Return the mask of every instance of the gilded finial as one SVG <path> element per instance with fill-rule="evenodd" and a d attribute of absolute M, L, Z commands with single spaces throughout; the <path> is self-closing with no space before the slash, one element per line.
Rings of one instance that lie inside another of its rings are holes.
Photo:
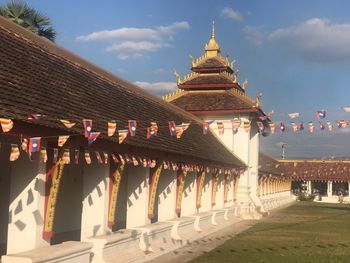
<path fill-rule="evenodd" d="M 234 68 L 236 61 L 237 60 L 233 59 L 230 65 L 230 66 L 232 69 L 233 71 L 234 69 Z"/>
<path fill-rule="evenodd" d="M 212 33 L 211 38 L 213 38 L 214 40 L 215 36 L 215 22 L 213 19 L 212 24 Z"/>
<path fill-rule="evenodd" d="M 239 69 L 236 69 L 233 73 L 233 82 L 236 83 L 238 82 L 238 78 L 236 77 L 238 77 Z"/>
<path fill-rule="evenodd" d="M 243 90 L 245 90 L 248 83 L 248 81 L 249 80 L 245 79 L 242 84 L 241 86 Z"/>
<path fill-rule="evenodd" d="M 177 80 L 177 84 L 180 84 L 181 78 L 178 72 L 174 69 L 174 74 Z"/>
<path fill-rule="evenodd" d="M 259 107 L 261 102 L 261 98 L 263 95 L 263 94 L 261 91 L 256 98 L 255 102 L 255 106 L 258 107 Z"/>

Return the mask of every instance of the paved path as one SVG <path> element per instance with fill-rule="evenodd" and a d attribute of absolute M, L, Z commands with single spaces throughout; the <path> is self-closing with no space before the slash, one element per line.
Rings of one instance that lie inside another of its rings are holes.
<path fill-rule="evenodd" d="M 258 222 L 257 220 L 244 220 L 235 224 L 222 229 L 193 242 L 189 245 L 187 245 L 174 251 L 170 252 L 150 261 L 146 261 L 149 263 L 172 263 L 187 262 L 201 255 L 210 251 L 224 243 L 227 240 L 232 238 L 236 235 L 246 230 Z"/>

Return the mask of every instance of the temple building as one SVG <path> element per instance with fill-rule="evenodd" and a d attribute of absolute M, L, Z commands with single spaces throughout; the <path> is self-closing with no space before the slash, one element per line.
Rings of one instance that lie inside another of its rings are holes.
<path fill-rule="evenodd" d="M 165 100 L 179 107 L 196 116 L 209 124 L 211 129 L 225 146 L 233 152 L 246 164 L 248 168 L 240 178 L 238 188 L 237 196 L 238 202 L 242 205 L 258 207 L 263 208 L 262 204 L 257 195 L 258 175 L 259 134 L 267 135 L 267 128 L 260 132 L 256 124 L 258 120 L 263 125 L 268 127 L 267 123 L 268 119 L 260 106 L 261 93 L 254 101 L 246 94 L 247 80 L 241 83 L 238 80 L 238 69 L 235 69 L 235 60 L 230 62 L 227 57 L 222 57 L 220 46 L 216 40 L 215 35 L 214 22 L 212 32 L 209 42 L 204 47 L 204 55 L 196 59 L 192 59 L 192 72 L 187 75 L 183 78 L 175 71 L 179 90 L 164 97 Z"/>
<path fill-rule="evenodd" d="M 222 57 L 214 33 L 205 48 L 205 56 L 193 61 L 193 73 L 183 79 L 178 78 L 180 92 L 167 97 L 165 101 L 152 95 L 138 87 L 113 75 L 51 42 L 5 19 L 0 16 L 0 119 L 2 131 L 0 135 L 0 249 L 1 263 L 21 262 L 138 262 L 151 259 L 185 245 L 208 234 L 248 218 L 259 218 L 265 207 L 258 195 L 264 195 L 265 204 L 279 191 L 291 192 L 281 184 L 272 189 L 272 183 L 278 180 L 278 171 L 263 170 L 261 177 L 271 175 L 268 190 L 259 192 L 259 147 L 259 133 L 255 123 L 260 119 L 266 124 L 267 119 L 260 107 L 259 98 L 252 100 L 245 93 L 246 83 L 239 84 L 234 64 Z M 269 204 L 272 209 L 293 200 L 290 198 L 284 202 Z"/>

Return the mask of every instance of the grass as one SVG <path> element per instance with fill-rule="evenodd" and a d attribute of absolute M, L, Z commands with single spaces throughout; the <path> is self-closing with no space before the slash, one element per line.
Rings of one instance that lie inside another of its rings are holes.
<path fill-rule="evenodd" d="M 299 262 L 323 262 L 327 263 L 344 262 L 350 262 L 350 206 L 342 204 L 324 204 L 309 202 L 299 202 L 294 205 L 282 210 L 276 212 L 259 222 L 250 229 L 227 241 L 222 245 L 211 251 L 191 261 L 192 263 L 219 262 L 276 262 L 280 263 Z"/>

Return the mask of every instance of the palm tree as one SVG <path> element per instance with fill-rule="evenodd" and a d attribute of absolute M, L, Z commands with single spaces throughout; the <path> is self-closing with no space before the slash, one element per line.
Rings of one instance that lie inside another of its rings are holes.
<path fill-rule="evenodd" d="M 33 8 L 29 6 L 25 3 L 19 0 L 13 0 L 7 4 L 0 7 L 0 16 L 6 17 L 8 19 L 24 27 L 33 32 L 50 40 L 54 42 L 56 36 L 56 32 L 52 26 L 49 18 L 37 11 Z"/>

